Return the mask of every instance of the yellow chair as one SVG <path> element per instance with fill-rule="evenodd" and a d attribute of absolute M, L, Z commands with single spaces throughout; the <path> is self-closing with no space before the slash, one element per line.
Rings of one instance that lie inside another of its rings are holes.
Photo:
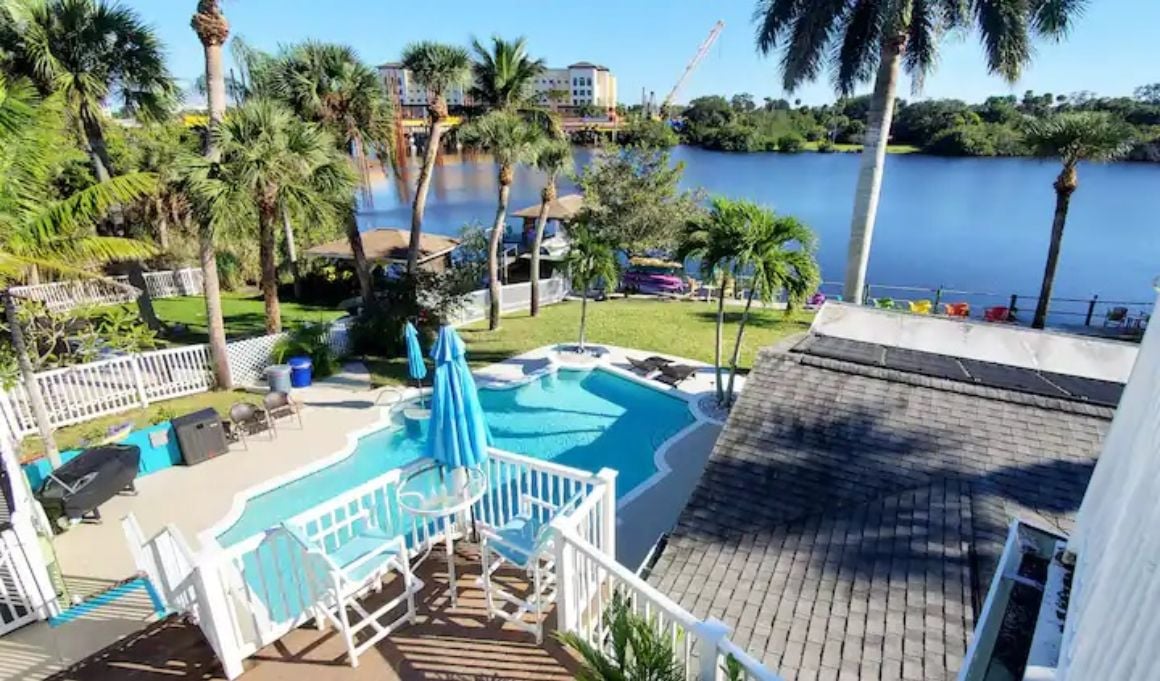
<path fill-rule="evenodd" d="M 916 314 L 929 315 L 933 309 L 933 303 L 929 300 L 911 300 L 913 301 L 908 301 L 909 311 Z"/>

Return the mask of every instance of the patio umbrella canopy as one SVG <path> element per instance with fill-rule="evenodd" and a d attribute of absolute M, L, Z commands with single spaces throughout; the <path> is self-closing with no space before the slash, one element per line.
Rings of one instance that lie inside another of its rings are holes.
<path fill-rule="evenodd" d="M 407 351 L 409 376 L 416 381 L 420 381 L 427 376 L 427 369 L 424 363 L 417 330 L 412 323 L 408 321 L 405 326 L 404 333 Z"/>
<path fill-rule="evenodd" d="M 476 468 L 483 464 L 492 441 L 474 380 L 466 362 L 466 345 L 453 328 L 446 326 L 441 329 L 431 353 L 435 365 L 427 450 L 427 456 L 444 466 L 455 468 L 459 467 Z"/>

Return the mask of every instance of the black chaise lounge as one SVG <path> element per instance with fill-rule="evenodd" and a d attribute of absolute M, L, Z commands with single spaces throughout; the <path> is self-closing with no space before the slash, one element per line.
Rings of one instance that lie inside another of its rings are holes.
<path fill-rule="evenodd" d="M 41 486 L 38 497 L 49 516 L 58 518 L 58 523 L 62 526 L 85 519 L 101 521 L 99 506 L 123 490 L 135 491 L 132 484 L 138 472 L 140 456 L 140 447 L 133 445 L 110 444 L 86 450 L 54 471 Z"/>
<path fill-rule="evenodd" d="M 697 368 L 692 366 L 675 364 L 672 364 L 659 367 L 660 375 L 656 376 L 655 380 L 674 387 L 690 377 L 696 372 Z"/>
<path fill-rule="evenodd" d="M 629 356 L 627 358 L 634 371 L 636 371 L 645 376 L 661 369 L 665 366 L 672 364 L 672 360 L 667 359 L 659 356 L 651 356 L 643 360 L 638 360 Z"/>

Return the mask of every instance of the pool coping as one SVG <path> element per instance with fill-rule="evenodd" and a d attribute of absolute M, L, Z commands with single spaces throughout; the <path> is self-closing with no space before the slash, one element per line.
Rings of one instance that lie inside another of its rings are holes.
<path fill-rule="evenodd" d="M 550 374 L 560 371 L 583 371 L 602 370 L 685 403 L 693 417 L 693 421 L 668 438 L 654 451 L 653 462 L 657 470 L 616 502 L 618 510 L 662 481 L 673 469 L 666 454 L 683 439 L 706 423 L 721 425 L 722 421 L 713 418 L 699 407 L 699 401 L 705 392 L 687 392 L 676 387 L 662 387 L 649 379 L 617 366 L 600 355 L 592 364 L 579 365 L 559 360 L 561 349 L 567 345 L 558 343 L 543 346 L 471 372 L 479 387 L 491 390 L 514 389 Z M 431 391 L 412 387 L 397 389 L 391 404 L 378 405 L 379 417 L 367 426 L 346 433 L 346 444 L 335 452 L 308 464 L 295 468 L 235 493 L 228 510 L 219 520 L 197 534 L 202 550 L 224 550 L 217 538 L 236 524 L 244 512 L 248 501 L 349 458 L 362 438 L 392 427 L 403 428 L 391 421 L 395 410 Z M 487 374 L 504 365 L 510 366 L 530 359 L 548 361 L 544 366 L 515 378 L 501 379 Z M 593 348 L 614 349 L 624 354 L 648 351 L 594 343 Z M 701 367 L 712 366 L 672 355 L 673 360 Z"/>

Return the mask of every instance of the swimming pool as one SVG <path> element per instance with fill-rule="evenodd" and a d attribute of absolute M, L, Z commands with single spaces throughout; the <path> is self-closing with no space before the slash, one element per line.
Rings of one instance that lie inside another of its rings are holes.
<path fill-rule="evenodd" d="M 695 421 L 685 399 L 641 384 L 601 368 L 582 371 L 560 369 L 513 388 L 480 388 L 480 397 L 496 448 L 593 472 L 605 467 L 618 470 L 617 493 L 622 498 L 656 472 L 654 453 L 664 442 Z M 333 464 L 248 500 L 238 520 L 216 537 L 220 545 L 229 546 L 423 455 L 424 443 L 395 425 L 361 437 L 351 455 Z"/>

